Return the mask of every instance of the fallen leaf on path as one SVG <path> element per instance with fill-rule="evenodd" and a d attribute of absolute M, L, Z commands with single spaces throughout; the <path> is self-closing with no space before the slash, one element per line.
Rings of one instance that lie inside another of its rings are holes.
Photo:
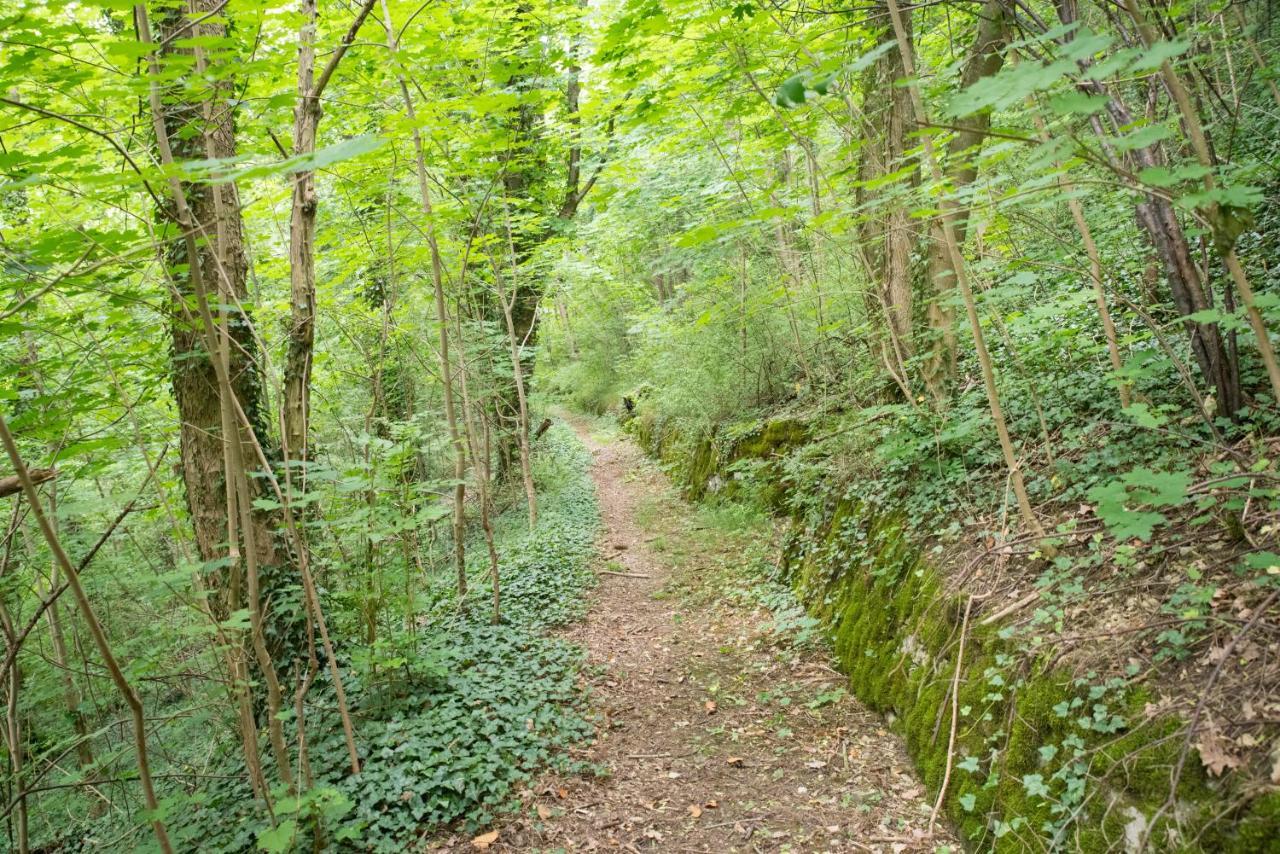
<path fill-rule="evenodd" d="M 700 817 L 702 813 L 702 807 L 697 804 L 689 806 L 688 810 L 691 816 L 696 819 Z"/>
<path fill-rule="evenodd" d="M 741 757 L 730 757 L 726 759 L 726 763 L 732 767 L 744 767 L 746 761 Z"/>
<path fill-rule="evenodd" d="M 495 830 L 477 836 L 472 839 L 471 843 L 474 848 L 481 850 L 487 850 L 491 845 L 497 841 L 499 835 L 499 831 Z"/>
<path fill-rule="evenodd" d="M 705 803 L 704 806 L 707 809 L 714 809 L 718 808 L 719 804 L 716 800 L 710 800 Z"/>
<path fill-rule="evenodd" d="M 546 820 L 550 818 L 552 813 L 550 809 L 544 805 L 538 804 L 536 808 L 538 816 L 543 820 Z"/>
<path fill-rule="evenodd" d="M 1243 761 L 1229 751 L 1229 744 L 1222 736 L 1215 725 L 1211 722 L 1195 745 L 1200 754 L 1202 762 L 1212 776 L 1219 776 L 1226 770 L 1239 767 Z"/>
<path fill-rule="evenodd" d="M 709 700 L 704 703 L 707 714 L 711 714 L 715 713 L 717 709 L 717 705 L 715 701 Z"/>

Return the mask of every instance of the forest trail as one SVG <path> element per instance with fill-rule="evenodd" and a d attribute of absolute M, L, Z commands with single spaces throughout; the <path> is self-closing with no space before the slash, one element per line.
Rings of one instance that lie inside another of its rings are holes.
<path fill-rule="evenodd" d="M 595 437 L 584 422 L 572 422 L 590 452 L 602 519 L 599 553 L 600 584 L 589 617 L 566 632 L 587 651 L 592 704 L 601 716 L 597 737 L 580 758 L 608 770 L 603 776 L 545 778 L 527 791 L 521 814 L 496 824 L 497 837 L 453 838 L 442 850 L 540 851 L 545 850 L 890 852 L 959 849 L 943 818 L 928 835 L 931 802 L 897 736 L 887 731 L 883 721 L 844 693 L 845 679 L 828 665 L 829 653 L 819 644 L 802 647 L 775 629 L 775 618 L 756 601 L 729 593 L 715 582 L 744 561 L 743 536 L 700 527 L 697 512 L 674 493 L 663 474 L 627 439 Z"/>

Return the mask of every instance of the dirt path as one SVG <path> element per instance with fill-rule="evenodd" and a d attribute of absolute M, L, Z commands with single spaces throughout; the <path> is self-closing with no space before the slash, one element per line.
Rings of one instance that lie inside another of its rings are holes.
<path fill-rule="evenodd" d="M 845 679 L 831 669 L 821 648 L 805 650 L 775 630 L 775 619 L 748 595 L 725 597 L 716 580 L 732 577 L 750 549 L 741 535 L 697 527 L 696 511 L 675 498 L 665 479 L 627 440 L 600 441 L 582 424 L 574 426 L 590 451 L 603 521 L 600 569 L 601 581 L 590 616 L 567 634 L 589 652 L 591 693 L 602 718 L 597 738 L 582 757 L 607 769 L 604 777 L 547 778 L 528 791 L 522 813 L 497 825 L 497 839 L 457 840 L 455 850 L 530 851 L 877 851 L 958 850 L 943 823 L 927 838 L 930 804 L 897 737 L 885 731 L 883 722 L 844 694 Z"/>

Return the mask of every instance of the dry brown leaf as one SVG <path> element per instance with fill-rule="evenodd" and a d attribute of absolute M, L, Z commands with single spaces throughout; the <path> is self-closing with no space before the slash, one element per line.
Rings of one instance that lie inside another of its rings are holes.
<path fill-rule="evenodd" d="M 1242 764 L 1242 760 L 1230 752 L 1230 743 L 1222 737 L 1216 726 L 1211 721 L 1209 726 L 1205 729 L 1195 746 L 1199 752 L 1203 764 L 1212 776 L 1220 776 L 1225 770 L 1237 768 Z"/>
<path fill-rule="evenodd" d="M 716 712 L 717 708 L 716 702 L 711 700 L 707 700 L 704 705 L 707 714 L 712 714 Z"/>
<path fill-rule="evenodd" d="M 471 843 L 474 848 L 481 850 L 486 850 L 497 841 L 499 835 L 499 831 L 495 830 L 477 836 L 472 839 Z"/>
<path fill-rule="evenodd" d="M 744 767 L 746 761 L 741 757 L 730 757 L 725 760 L 727 764 L 733 767 Z"/>
<path fill-rule="evenodd" d="M 719 804 L 716 800 L 709 800 L 703 805 L 707 809 L 714 809 L 718 808 Z"/>
<path fill-rule="evenodd" d="M 536 808 L 537 813 L 540 819 L 544 820 L 544 821 L 550 818 L 552 814 L 549 808 L 542 804 L 538 804 Z"/>
<path fill-rule="evenodd" d="M 699 804 L 694 804 L 688 807 L 689 814 L 695 819 L 699 818 L 702 813 L 702 808 Z"/>

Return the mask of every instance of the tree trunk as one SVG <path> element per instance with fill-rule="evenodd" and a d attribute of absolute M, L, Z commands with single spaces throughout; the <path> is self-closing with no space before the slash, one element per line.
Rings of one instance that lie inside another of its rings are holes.
<path fill-rule="evenodd" d="M 1244 305 L 1246 316 L 1255 334 L 1258 351 L 1269 378 L 1273 400 L 1280 403 L 1280 365 L 1277 361 L 1263 317 L 1255 305 L 1252 286 L 1235 250 L 1235 234 L 1226 234 L 1224 210 L 1216 202 L 1208 205 L 1204 212 L 1214 232 L 1214 245 L 1230 275 Z M 1205 171 L 1203 179 L 1206 192 L 1212 193 L 1216 188 L 1215 169 L 1217 165 L 1198 113 L 1180 76 L 1166 59 L 1161 65 L 1161 71 L 1166 87 L 1180 114 L 1198 161 Z M 1136 0 L 1125 0 L 1125 5 L 1137 28 L 1144 46 L 1149 50 L 1158 42 L 1158 35 L 1146 19 Z"/>
<path fill-rule="evenodd" d="M 1012 443 L 996 383 L 992 361 L 985 340 L 972 291 L 969 285 L 964 263 L 950 217 L 943 216 L 940 223 L 946 247 L 950 254 L 956 283 L 964 303 L 984 381 L 992 417 L 1009 474 L 1009 479 L 1025 524 L 1037 535 L 1042 536 L 1044 532 L 1031 507 L 1019 461 Z M 918 123 L 925 126 L 928 121 L 922 97 L 915 79 L 914 61 L 908 34 L 896 0 L 886 0 L 903 63 L 913 110 Z M 943 171 L 929 135 L 923 136 L 924 158 L 935 182 L 943 183 Z"/>
<path fill-rule="evenodd" d="M 1170 201 L 1165 197 L 1147 193 L 1136 206 L 1135 213 L 1138 226 L 1145 233 L 1164 269 L 1175 309 L 1183 316 L 1212 308 L 1212 302 L 1202 282 L 1200 272 L 1192 258 L 1182 225 Z M 1187 321 L 1186 325 L 1194 356 L 1205 380 L 1214 389 L 1216 410 L 1219 416 L 1234 418 L 1242 403 L 1238 363 L 1225 343 L 1218 323 Z M 1134 121 L 1132 113 L 1119 97 L 1100 82 L 1079 84 L 1085 92 L 1108 96 L 1107 113 L 1116 129 L 1130 127 Z M 1164 166 L 1164 155 L 1157 143 L 1128 152 L 1125 156 L 1131 172 Z M 1076 21 L 1076 0 L 1058 0 L 1056 6 L 1060 21 L 1068 26 Z M 1110 146 L 1103 146 L 1113 165 L 1120 165 L 1120 158 Z M 1104 137 L 1102 122 L 1096 116 L 1092 122 L 1099 137 Z"/>
<path fill-rule="evenodd" d="M 282 408 L 282 437 L 286 463 L 305 463 L 309 456 L 310 388 L 316 319 L 315 264 L 315 244 L 317 200 L 314 170 L 304 169 L 294 174 L 290 226 L 290 273 L 291 319 L 288 340 Z M 317 17 L 316 0 L 300 0 L 299 7 L 302 17 L 298 39 L 297 99 L 294 114 L 293 143 L 295 157 L 315 153 L 319 123 L 322 114 L 321 97 L 336 68 L 377 0 L 365 0 L 339 44 L 331 53 L 319 76 L 315 74 Z M 301 489 L 306 485 L 304 465 L 302 472 Z"/>
<path fill-rule="evenodd" d="M 309 399 L 316 316 L 314 249 L 317 203 L 314 171 L 307 169 L 293 175 L 289 252 L 291 322 L 289 327 L 282 408 L 282 435 L 286 464 L 307 461 L 310 412 Z M 317 0 L 300 0 L 299 9 L 303 17 L 298 38 L 297 100 L 294 112 L 293 155 L 309 155 L 315 151 L 317 133 L 322 111 L 314 79 Z M 305 491 L 305 474 L 300 484 Z"/>
<path fill-rule="evenodd" d="M 179 235 L 166 252 L 176 293 L 172 299 L 170 323 L 173 351 L 172 384 L 180 422 L 181 467 L 199 558 L 208 565 L 225 557 L 228 519 L 227 479 L 224 469 L 224 429 L 217 375 L 197 318 L 194 289 L 182 239 Z M 214 283 L 232 343 L 228 352 L 229 377 L 233 393 L 264 450 L 272 448 L 266 425 L 266 398 L 257 342 L 249 313 L 245 308 L 247 269 L 238 192 L 234 182 L 186 184 L 181 187 L 197 233 L 200 271 L 204 281 Z M 234 78 L 220 73 L 198 101 L 166 99 L 164 122 L 176 158 L 187 160 L 235 158 Z M 192 50 L 181 46 L 183 37 L 224 38 L 227 26 L 220 16 L 211 14 L 224 5 L 218 0 L 192 0 L 189 12 L 169 11 L 156 20 L 162 60 L 187 63 Z M 282 569 L 290 564 L 288 553 L 277 534 L 281 527 L 279 511 L 253 510 L 258 566 Z M 220 621 L 241 605 L 232 598 L 231 569 L 223 565 L 204 574 L 212 614 Z M 165 221 L 173 221 L 172 201 L 160 212 Z M 250 481 L 254 499 L 262 495 L 256 477 Z"/>
<path fill-rule="evenodd" d="M 532 473 L 530 443 L 529 407 L 526 394 L 522 354 L 523 348 L 516 335 L 513 317 L 513 305 L 519 297 L 521 283 L 518 278 L 512 283 L 512 293 L 509 301 L 501 282 L 501 274 L 495 261 L 494 265 L 495 281 L 504 316 L 513 379 L 517 394 L 517 438 L 523 486 L 526 495 L 529 529 L 533 529 L 537 523 L 537 497 Z M 486 453 L 489 445 L 489 431 L 487 425 L 484 432 Z M 488 459 L 484 463 L 487 473 Z M 508 233 L 511 226 L 508 219 Z"/>
<path fill-rule="evenodd" d="M 452 528 L 455 572 L 460 606 L 464 606 L 467 589 L 465 545 L 466 444 L 459 423 L 453 389 L 453 377 L 449 351 L 448 313 L 444 294 L 443 265 L 435 228 L 435 219 L 428 182 L 423 141 L 416 119 L 415 106 L 404 74 L 397 74 L 398 84 L 412 131 L 419 196 L 431 259 L 431 272 L 438 333 L 438 354 L 448 434 L 454 453 L 454 488 Z M 395 60 L 398 47 L 387 1 L 382 0 L 384 26 L 389 53 Z"/>
<path fill-rule="evenodd" d="M 954 374 L 956 357 L 954 328 L 955 313 L 951 303 L 956 283 L 956 272 L 940 228 L 933 228 L 929 242 L 928 277 L 932 290 L 927 312 L 929 324 L 934 334 L 922 368 L 926 386 L 937 401 L 944 398 L 946 384 Z M 1007 36 L 1004 7 L 1007 0 L 986 0 L 977 15 L 975 36 L 961 76 L 961 88 L 967 88 L 984 78 L 995 74 L 1001 69 Z M 977 179 L 976 157 L 990 124 L 990 113 L 985 111 L 961 120 L 957 131 L 947 145 L 945 172 L 951 191 L 963 190 Z M 960 203 L 942 214 L 950 220 L 950 226 L 958 245 L 964 246 L 969 218 L 968 206 Z"/>
<path fill-rule="evenodd" d="M 876 292 L 866 302 L 869 317 L 884 313 L 888 337 L 877 344 L 882 363 L 898 367 L 893 372 L 906 390 L 905 362 L 914 352 L 912 320 L 914 304 L 911 282 L 910 260 L 916 237 L 916 228 L 907 205 L 897 200 L 890 200 L 883 211 L 867 218 L 859 229 L 864 262 Z M 903 56 L 899 51 L 889 50 L 881 55 L 865 73 L 863 83 L 863 118 L 868 138 L 862 149 L 858 175 L 860 184 L 881 178 L 902 167 L 907 148 L 908 129 L 913 121 L 909 92 L 897 83 L 906 76 Z M 894 30 L 886 26 L 877 36 L 877 45 L 895 42 Z M 910 44 L 911 21 L 908 13 L 902 20 Z M 860 186 L 857 192 L 859 206 L 867 200 L 867 192 Z M 887 9 L 882 2 L 876 5 L 882 16 Z"/>

